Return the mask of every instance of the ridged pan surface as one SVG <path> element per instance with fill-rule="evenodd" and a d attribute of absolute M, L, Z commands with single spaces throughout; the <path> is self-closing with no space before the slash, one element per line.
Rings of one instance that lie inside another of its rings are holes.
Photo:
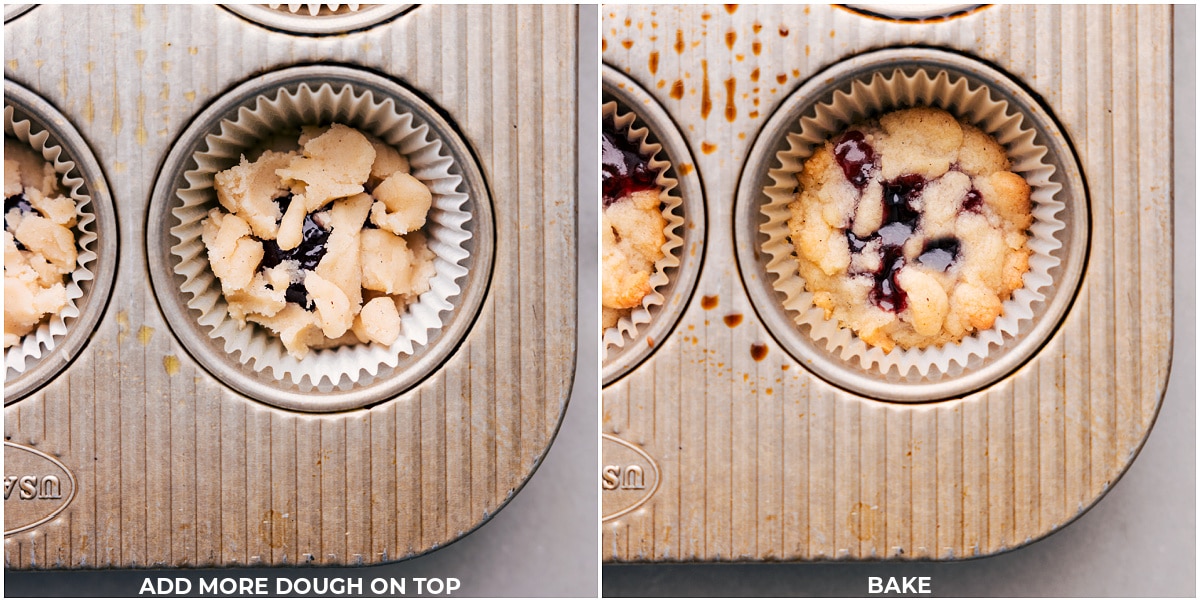
<path fill-rule="evenodd" d="M 1119 478 L 1137 454 L 1156 417 L 1170 367 L 1173 320 L 1171 54 L 1171 7 L 1051 6 L 990 6 L 932 22 L 900 22 L 875 18 L 835 6 L 724 6 L 605 6 L 602 13 L 603 61 L 654 94 L 696 153 L 696 168 L 704 184 L 708 221 L 705 260 L 693 299 L 670 336 L 647 361 L 603 391 L 604 513 L 602 544 L 605 561 L 626 562 L 920 559 L 949 560 L 991 555 L 1029 543 L 1060 529 L 1092 506 Z M 771 116 L 814 75 L 852 56 L 878 48 L 916 46 L 947 49 L 1006 72 L 1051 111 L 1078 159 L 1092 217 L 1079 291 L 1043 347 L 1008 375 L 966 395 L 929 403 L 886 402 L 830 385 L 780 347 L 757 314 L 737 261 L 734 212 L 748 156 Z"/>
<path fill-rule="evenodd" d="M 6 523 L 18 514 L 35 525 L 5 536 L 5 565 L 12 569 L 311 564 L 371 564 L 415 556 L 452 542 L 487 521 L 519 490 L 542 459 L 560 423 L 572 382 L 576 337 L 576 44 L 574 7 L 420 6 L 384 23 L 352 34 L 326 37 L 297 36 L 257 26 L 216 5 L 120 6 L 42 6 L 5 25 L 5 76 L 35 91 L 60 110 L 90 145 L 107 177 L 122 239 L 113 296 L 93 338 L 68 369 L 37 391 L 5 408 L 6 465 L 19 465 L 38 481 L 36 508 L 16 509 L 17 492 L 5 500 Z M 285 410 L 245 397 L 212 375 L 176 340 L 157 303 L 148 274 L 147 216 L 153 184 L 175 140 L 210 103 L 253 76 L 300 64 L 339 64 L 373 71 L 416 92 L 456 130 L 482 171 L 494 212 L 494 254 L 483 300 L 461 343 L 452 348 L 440 365 L 405 391 L 364 408 L 323 414 Z"/>

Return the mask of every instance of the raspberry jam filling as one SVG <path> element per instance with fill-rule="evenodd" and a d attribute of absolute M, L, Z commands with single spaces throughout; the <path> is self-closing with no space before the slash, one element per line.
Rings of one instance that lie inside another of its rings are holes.
<path fill-rule="evenodd" d="M 613 203 L 638 191 L 652 190 L 657 188 L 657 173 L 651 169 L 648 162 L 626 136 L 610 129 L 609 121 L 605 121 L 602 140 L 603 206 L 607 207 Z"/>
<path fill-rule="evenodd" d="M 5 198 L 4 213 L 4 224 L 5 230 L 9 230 L 9 226 L 7 218 L 11 210 L 18 210 L 21 215 L 32 213 L 33 208 L 23 193 L 19 193 Z M 26 250 L 26 248 L 21 242 L 14 239 L 16 247 L 20 250 Z"/>
<path fill-rule="evenodd" d="M 866 142 L 864 134 L 858 131 L 851 131 L 846 133 L 834 148 L 835 157 L 845 176 L 851 183 L 861 190 L 868 182 L 876 169 L 875 154 L 872 146 Z"/>
<path fill-rule="evenodd" d="M 320 212 L 307 214 L 303 223 L 301 243 L 291 250 L 281 250 L 275 240 L 262 240 L 264 255 L 257 271 L 275 267 L 287 260 L 297 261 L 300 269 L 306 271 L 313 271 L 327 252 L 327 242 L 332 230 L 318 223 L 318 217 L 327 213 Z M 314 306 L 309 298 L 304 283 L 300 281 L 291 283 L 285 292 L 285 300 L 297 304 L 309 311 L 314 310 Z M 286 212 L 293 196 L 289 194 L 274 200 L 280 207 L 282 214 Z"/>
<path fill-rule="evenodd" d="M 916 260 L 923 265 L 932 269 L 943 272 L 947 271 L 959 256 L 960 244 L 959 239 L 952 237 L 933 240 L 927 242 L 922 252 Z"/>
<path fill-rule="evenodd" d="M 972 187 L 967 193 L 963 201 L 962 208 L 965 211 L 981 212 L 983 204 L 982 196 L 979 191 Z"/>
<path fill-rule="evenodd" d="M 874 277 L 874 285 L 869 293 L 869 299 L 877 307 L 895 313 L 901 312 L 907 308 L 907 293 L 898 285 L 897 276 L 906 264 L 902 249 L 920 225 L 921 214 L 915 207 L 929 180 L 913 173 L 883 183 L 884 219 L 878 230 L 863 239 L 848 230 L 846 234 L 850 252 L 861 254 L 872 241 L 878 240 L 881 256 L 879 269 L 868 273 Z M 861 191 L 865 187 L 877 168 L 874 151 L 861 132 L 852 131 L 845 134 L 834 148 L 835 157 L 846 178 Z M 958 258 L 961 244 L 957 238 L 948 237 L 927 242 L 917 262 L 931 269 L 946 272 Z M 982 198 L 978 190 L 972 188 L 963 200 L 963 211 L 978 211 L 982 206 Z"/>
<path fill-rule="evenodd" d="M 925 178 L 919 175 L 910 174 L 901 176 L 884 184 L 884 204 L 885 208 L 884 223 L 885 227 L 893 223 L 902 223 L 914 231 L 920 218 L 920 213 L 913 208 L 914 203 L 920 196 L 927 182 Z"/>

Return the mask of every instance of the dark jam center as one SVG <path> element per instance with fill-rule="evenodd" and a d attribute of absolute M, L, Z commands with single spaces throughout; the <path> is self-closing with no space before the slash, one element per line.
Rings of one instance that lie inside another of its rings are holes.
<path fill-rule="evenodd" d="M 916 261 L 929 268 L 944 272 L 957 260 L 960 250 L 960 243 L 958 239 L 953 237 L 935 239 L 927 242 L 922 252 L 918 257 Z"/>
<path fill-rule="evenodd" d="M 920 214 L 913 207 L 915 200 L 919 198 L 927 182 L 924 177 L 914 174 L 901 176 L 884 184 L 884 204 L 885 208 L 884 221 L 884 226 L 893 223 L 903 223 L 909 226 L 910 230 L 915 230 Z"/>
<path fill-rule="evenodd" d="M 904 266 L 903 246 L 919 226 L 920 213 L 913 207 L 928 181 L 922 176 L 910 174 L 884 183 L 884 217 L 882 225 L 876 232 L 865 238 L 860 238 L 848 230 L 846 234 L 849 247 L 852 253 L 861 253 L 870 241 L 880 240 L 881 266 L 879 270 L 872 273 L 875 283 L 868 297 L 874 305 L 892 312 L 901 312 L 907 307 L 907 295 L 899 285 L 896 278 L 898 273 Z M 852 135 L 856 135 L 861 139 L 862 133 L 849 132 L 835 150 L 835 155 Z M 847 178 L 854 181 L 848 171 Z"/>
<path fill-rule="evenodd" d="M 607 207 L 614 202 L 635 192 L 656 189 L 657 173 L 651 169 L 648 162 L 625 136 L 613 131 L 609 130 L 606 122 L 602 140 L 603 207 Z"/>
<path fill-rule="evenodd" d="M 898 272 L 904 267 L 905 263 L 901 247 L 890 246 L 883 249 L 882 269 L 875 276 L 875 284 L 868 296 L 871 302 L 882 309 L 896 313 L 903 311 L 907 305 L 907 295 L 898 284 L 897 279 Z"/>
<path fill-rule="evenodd" d="M 302 241 L 292 250 L 281 250 L 275 240 L 262 240 L 264 255 L 258 269 L 260 271 L 277 266 L 288 259 L 298 261 L 300 269 L 313 272 L 327 250 L 327 242 L 331 232 L 317 224 L 312 213 L 306 215 L 302 228 Z M 285 299 L 289 302 L 295 303 L 310 311 L 315 309 L 302 282 L 292 282 L 285 292 Z M 274 200 L 285 213 L 292 198 L 290 194 Z"/>
<path fill-rule="evenodd" d="M 859 189 L 864 188 L 876 170 L 875 154 L 872 146 L 866 142 L 864 134 L 858 131 L 850 131 L 843 135 L 840 141 L 835 145 L 834 150 L 835 157 L 846 178 Z"/>
<path fill-rule="evenodd" d="M 979 191 L 972 187 L 967 193 L 963 201 L 962 209 L 965 211 L 973 211 L 977 212 L 982 209 L 983 201 L 982 196 Z"/>
<path fill-rule="evenodd" d="M 5 230 L 9 229 L 7 218 L 9 212 L 15 209 L 19 210 L 22 215 L 33 212 L 33 208 L 23 193 L 11 196 L 5 197 L 4 216 L 4 224 Z M 17 248 L 24 251 L 27 248 L 19 241 L 14 240 Z"/>

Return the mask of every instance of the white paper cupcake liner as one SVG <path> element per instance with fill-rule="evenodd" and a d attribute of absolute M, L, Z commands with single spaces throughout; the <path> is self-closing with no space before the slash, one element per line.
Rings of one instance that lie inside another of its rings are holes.
<path fill-rule="evenodd" d="M 326 14 L 339 14 L 358 11 L 361 5 L 356 3 L 280 3 L 268 4 L 271 9 L 285 11 L 291 14 L 306 14 L 314 17 Z"/>
<path fill-rule="evenodd" d="M 648 138 L 649 130 L 643 126 L 639 126 L 636 114 L 632 112 L 622 112 L 617 102 L 607 102 L 602 107 L 602 119 L 612 119 L 618 130 L 624 130 L 629 141 L 637 144 L 642 155 L 648 158 L 648 165 L 658 172 L 656 182 L 660 188 L 660 200 L 666 225 L 664 229 L 666 240 L 662 248 L 664 256 L 655 263 L 655 268 L 649 280 L 651 291 L 643 299 L 641 305 L 634 308 L 628 316 L 621 317 L 616 325 L 603 330 L 604 360 L 607 359 L 609 347 L 623 348 L 626 344 L 638 338 L 640 327 L 652 321 L 656 312 L 666 302 L 664 297 L 658 289 L 670 282 L 670 274 L 666 271 L 679 269 L 680 259 L 674 252 L 684 244 L 678 229 L 685 223 L 681 214 L 682 198 L 677 194 L 678 180 L 667 175 L 672 163 L 659 157 L 662 148 L 660 144 L 650 142 Z"/>
<path fill-rule="evenodd" d="M 81 177 L 69 175 L 76 165 L 61 148 L 50 140 L 49 132 L 45 130 L 34 132 L 30 121 L 16 118 L 13 106 L 4 106 L 4 133 L 30 147 L 52 165 L 59 177 L 59 185 L 76 203 L 76 224 L 73 228 L 77 251 L 77 268 L 64 280 L 68 304 L 59 313 L 45 320 L 33 331 L 23 337 L 20 343 L 5 349 L 5 368 L 21 374 L 39 359 L 53 351 L 69 329 L 67 321 L 77 319 L 82 312 L 76 301 L 82 297 L 85 283 L 96 279 L 91 267 L 98 257 L 94 249 L 97 236 L 94 230 L 94 206 Z"/>
<path fill-rule="evenodd" d="M 469 257 L 465 245 L 473 236 L 465 227 L 472 217 L 464 208 L 469 196 L 461 191 L 462 177 L 452 171 L 454 162 L 440 140 L 431 137 L 429 126 L 402 109 L 390 98 L 377 99 L 370 91 L 358 92 L 346 83 L 335 88 L 327 83 L 314 90 L 302 82 L 294 92 L 282 88 L 272 95 L 258 95 L 251 108 L 244 106 L 220 123 L 220 134 L 210 134 L 193 157 L 198 167 L 184 173 L 189 185 L 176 192 L 182 204 L 171 210 L 181 223 L 170 230 L 175 242 L 170 252 L 178 261 L 173 271 L 186 279 L 180 291 L 189 296 L 187 307 L 200 312 L 198 320 L 212 338 L 221 340 L 231 359 L 257 372 L 269 371 L 275 379 L 285 379 L 305 390 L 315 387 L 322 392 L 370 382 L 382 369 L 395 367 L 404 355 L 414 354 L 443 324 L 441 313 L 454 309 L 449 299 L 461 293 L 458 281 L 468 273 L 462 262 Z M 237 164 L 241 156 L 266 140 L 281 133 L 299 135 L 299 126 L 334 123 L 342 123 L 378 137 L 408 158 L 413 175 L 428 186 L 434 197 L 424 230 L 430 250 L 435 254 L 435 274 L 430 281 L 431 288 L 401 314 L 401 334 L 390 347 L 372 343 L 311 350 L 302 361 L 291 356 L 273 331 L 251 322 L 244 327 L 229 315 L 217 278 L 213 275 L 201 236 L 208 210 L 219 205 L 213 185 L 215 174 Z"/>
<path fill-rule="evenodd" d="M 831 102 L 817 103 L 814 115 L 801 118 L 799 133 L 788 134 L 789 149 L 776 154 L 780 166 L 769 170 L 774 184 L 764 190 L 769 199 L 761 211 L 768 219 L 759 230 L 768 237 L 761 250 L 769 256 L 767 271 L 774 274 L 773 288 L 784 295 L 783 304 L 798 325 L 830 353 L 891 380 L 920 381 L 961 374 L 964 369 L 979 365 L 993 352 L 1000 352 L 1033 324 L 1034 303 L 1046 300 L 1046 291 L 1055 283 L 1049 272 L 1062 262 L 1056 253 L 1063 245 L 1054 235 L 1066 226 L 1057 216 L 1066 206 L 1055 198 L 1062 186 L 1050 180 L 1056 169 L 1044 160 L 1048 149 L 1035 143 L 1036 132 L 1023 115 L 1006 101 L 993 99 L 987 87 L 971 87 L 965 78 L 951 76 L 947 71 L 919 69 L 910 75 L 897 68 L 886 75 L 877 71 L 868 79 L 853 80 L 849 93 L 835 90 Z M 887 112 L 914 106 L 937 106 L 993 136 L 1006 149 L 1015 171 L 1031 185 L 1032 219 L 1027 246 L 1032 250 L 1023 286 L 1012 294 L 992 328 L 963 338 L 961 343 L 907 350 L 897 347 L 889 352 L 868 345 L 835 319 L 825 319 L 824 310 L 812 305 L 813 294 L 805 290 L 788 230 L 789 205 L 793 200 L 802 165 L 816 147 L 856 122 Z"/>

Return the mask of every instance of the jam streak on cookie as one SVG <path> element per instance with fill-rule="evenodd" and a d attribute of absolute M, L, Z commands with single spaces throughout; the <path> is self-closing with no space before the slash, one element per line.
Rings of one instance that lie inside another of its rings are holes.
<path fill-rule="evenodd" d="M 879 269 L 870 273 L 876 281 L 868 296 L 871 302 L 880 308 L 897 313 L 906 309 L 907 295 L 897 282 L 897 275 L 906 263 L 903 253 L 903 246 L 919 227 L 921 214 L 915 205 L 929 182 L 921 175 L 907 174 L 883 183 L 884 220 L 879 229 L 864 239 L 847 230 L 846 235 L 850 252 L 857 254 L 862 253 L 873 240 L 880 240 L 881 264 Z M 876 169 L 874 149 L 865 140 L 865 135 L 857 130 L 845 133 L 834 148 L 835 157 L 847 180 L 860 190 L 868 184 Z M 944 272 L 959 258 L 960 243 L 957 238 L 950 237 L 929 241 L 916 261 L 931 269 Z M 963 198 L 962 210 L 979 212 L 983 205 L 982 194 L 972 187 Z"/>
<path fill-rule="evenodd" d="M 914 203 L 920 196 L 927 182 L 922 176 L 909 174 L 901 176 L 884 184 L 884 220 L 882 226 L 873 234 L 863 240 L 847 230 L 847 239 L 852 252 L 861 253 L 868 243 L 876 238 L 880 241 L 882 258 L 880 270 L 873 273 L 875 283 L 869 295 L 870 300 L 878 307 L 891 312 L 901 312 L 907 307 L 907 295 L 897 282 L 896 276 L 906 263 L 903 254 L 903 246 L 916 230 L 920 220 L 920 214 L 914 207 Z"/>
<path fill-rule="evenodd" d="M 952 237 L 948 237 L 929 241 L 925 245 L 922 253 L 918 256 L 917 261 L 925 266 L 938 271 L 945 272 L 958 259 L 960 247 L 959 239 Z"/>
<path fill-rule="evenodd" d="M 983 201 L 981 193 L 973 187 L 967 192 L 963 201 L 962 208 L 965 211 L 980 212 L 983 206 Z"/>
<path fill-rule="evenodd" d="M 633 192 L 657 189 L 657 173 L 649 167 L 648 162 L 625 136 L 609 130 L 606 122 L 602 140 L 603 204 L 606 207 L 624 197 L 630 196 Z"/>
<path fill-rule="evenodd" d="M 910 229 L 910 233 L 916 229 L 921 214 L 913 207 L 914 201 L 919 198 L 927 182 L 925 178 L 919 175 L 909 174 L 904 175 L 884 184 L 885 226 L 892 223 L 902 223 Z"/>
<path fill-rule="evenodd" d="M 5 197 L 4 214 L 4 224 L 5 230 L 9 230 L 8 217 L 9 212 L 13 210 L 18 210 L 20 214 L 24 215 L 32 212 L 33 208 L 23 193 Z M 16 247 L 20 250 L 26 250 L 26 247 L 18 240 L 14 240 Z"/>
<path fill-rule="evenodd" d="M 835 157 L 846 178 L 860 190 L 864 188 L 870 180 L 876 169 L 875 154 L 872 146 L 866 142 L 864 134 L 858 131 L 850 131 L 843 135 L 842 139 L 835 145 L 834 150 Z"/>
<path fill-rule="evenodd" d="M 902 253 L 902 247 L 885 246 L 883 250 L 883 267 L 875 276 L 875 284 L 869 294 L 870 300 L 879 308 L 896 313 L 902 312 L 907 306 L 907 295 L 897 282 L 897 276 L 899 272 L 905 265 L 905 260 Z"/>
<path fill-rule="evenodd" d="M 281 250 L 275 240 L 262 240 L 264 255 L 257 271 L 260 271 L 277 266 L 285 261 L 291 260 L 298 261 L 300 270 L 313 271 L 326 253 L 328 240 L 331 230 L 320 225 L 314 219 L 314 212 L 305 216 L 302 229 L 303 239 L 297 247 L 287 251 Z M 299 305 L 309 311 L 314 310 L 314 305 L 308 297 L 304 282 L 292 282 L 285 292 L 285 300 Z M 289 194 L 274 200 L 280 206 L 281 212 L 285 214 L 293 196 Z"/>

